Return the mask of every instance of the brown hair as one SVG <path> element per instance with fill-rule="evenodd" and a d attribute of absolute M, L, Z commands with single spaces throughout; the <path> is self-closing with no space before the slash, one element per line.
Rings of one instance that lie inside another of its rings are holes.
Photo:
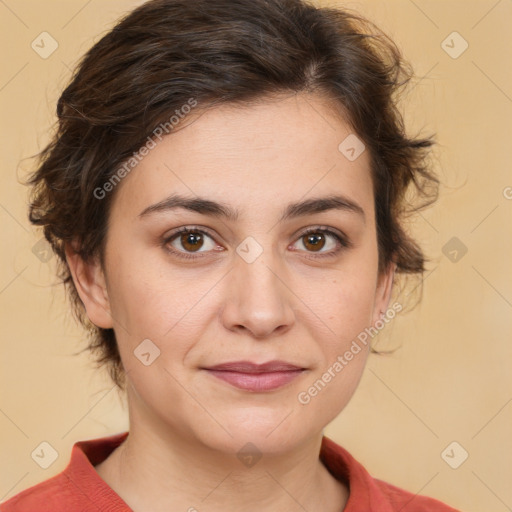
<path fill-rule="evenodd" d="M 425 205 L 436 199 L 437 180 L 426 164 L 427 150 L 433 143 L 431 138 L 411 138 L 406 135 L 403 121 L 396 104 L 397 94 L 413 75 L 395 44 L 367 20 L 344 10 L 316 7 L 300 0 L 151 0 L 132 11 L 87 52 L 77 67 L 70 83 L 61 95 L 57 106 L 58 128 L 50 144 L 41 152 L 39 165 L 28 183 L 33 186 L 29 217 L 32 223 L 43 226 L 45 236 L 58 256 L 60 277 L 68 288 L 76 317 L 90 332 L 89 349 L 98 352 L 98 363 L 107 363 L 113 380 L 120 388 L 124 388 L 124 374 L 113 329 L 102 329 L 91 324 L 75 288 L 65 259 L 64 246 L 73 242 L 83 260 L 102 256 L 112 192 L 99 199 L 97 192 L 145 142 L 159 124 L 168 122 L 170 116 L 193 98 L 201 109 L 224 103 L 246 103 L 279 92 L 316 92 L 331 99 L 341 109 L 369 152 L 373 176 L 380 271 L 394 260 L 398 273 L 423 273 L 425 258 L 419 246 L 403 231 L 402 220 L 412 206 L 404 194 L 412 189 Z"/>

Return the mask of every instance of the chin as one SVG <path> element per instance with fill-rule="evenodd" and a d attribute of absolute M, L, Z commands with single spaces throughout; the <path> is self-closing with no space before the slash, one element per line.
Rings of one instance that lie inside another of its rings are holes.
<path fill-rule="evenodd" d="M 196 433 L 203 443 L 213 449 L 226 453 L 238 454 L 245 447 L 250 450 L 249 443 L 255 447 L 261 453 L 278 455 L 292 450 L 315 433 L 314 428 L 308 428 L 307 423 L 303 421 L 298 421 L 296 415 L 283 407 L 278 410 L 265 411 L 263 407 L 250 407 L 236 410 L 232 414 L 226 413 L 221 423 L 224 428 L 220 426 Z M 318 434 L 323 428 L 318 427 Z"/>

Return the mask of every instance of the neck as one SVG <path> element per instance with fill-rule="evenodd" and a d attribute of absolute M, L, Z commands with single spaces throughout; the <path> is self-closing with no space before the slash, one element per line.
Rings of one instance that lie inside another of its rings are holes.
<path fill-rule="evenodd" d="M 327 512 L 340 512 L 344 507 L 348 497 L 348 491 L 345 485 L 335 479 L 320 461 L 319 456 L 322 438 L 321 433 L 297 447 L 293 452 L 276 455 L 264 454 L 256 463 L 250 459 L 241 460 L 236 455 L 223 453 L 206 446 L 194 438 L 169 429 L 161 430 L 149 428 L 134 414 L 130 413 L 130 433 L 126 441 L 111 454 L 106 461 L 96 467 L 98 473 L 135 512 L 150 510 L 157 512 L 172 510 L 222 512 L 226 510 L 236 510 L 246 512 L 323 510 Z"/>

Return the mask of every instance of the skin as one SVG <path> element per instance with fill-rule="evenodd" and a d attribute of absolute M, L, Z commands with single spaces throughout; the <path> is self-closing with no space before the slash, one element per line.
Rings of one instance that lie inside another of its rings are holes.
<path fill-rule="evenodd" d="M 392 287 L 394 265 L 379 275 L 374 203 L 368 151 L 351 163 L 337 148 L 352 131 L 327 101 L 316 95 L 291 94 L 240 107 L 226 105 L 197 113 L 155 147 L 118 186 L 111 210 L 104 263 L 82 261 L 69 247 L 67 255 L 73 278 L 91 321 L 102 328 L 114 328 L 126 372 L 131 435 L 95 470 L 135 511 L 150 510 L 251 511 L 342 510 L 349 494 L 345 484 L 336 480 L 318 458 L 323 428 L 346 407 L 360 380 L 369 350 L 364 347 L 306 406 L 298 401 L 297 394 L 308 389 L 347 350 L 359 333 L 376 322 L 387 308 Z M 242 391 L 212 376 L 200 368 L 231 361 L 249 360 L 260 364 L 277 358 L 307 369 L 283 388 L 267 392 Z M 176 208 L 139 214 L 173 194 L 206 198 L 238 210 L 238 218 L 232 219 Z M 336 195 L 344 196 L 363 210 L 333 209 L 281 220 L 282 211 L 291 203 Z M 207 230 L 199 253 L 181 245 L 179 236 L 166 243 L 173 231 L 186 225 Z M 322 226 L 344 234 L 351 245 L 340 247 L 333 236 L 320 234 L 315 247 L 301 231 Z M 160 350 L 160 356 L 146 367 L 133 354 L 143 339 L 150 339 Z M 255 261 L 248 263 L 235 250 L 248 237 L 255 239 L 263 251 Z M 248 442 L 256 446 L 263 457 L 249 469 L 235 455 Z M 197 259 L 179 258 L 188 249 Z"/>

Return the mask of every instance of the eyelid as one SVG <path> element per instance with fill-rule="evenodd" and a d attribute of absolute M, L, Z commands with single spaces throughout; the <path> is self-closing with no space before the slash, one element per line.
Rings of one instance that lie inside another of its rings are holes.
<path fill-rule="evenodd" d="M 182 233 L 193 232 L 198 232 L 206 235 L 213 239 L 217 236 L 212 233 L 209 228 L 203 226 L 195 225 L 185 225 L 187 226 L 182 226 L 173 230 L 172 230 L 164 235 L 164 240 L 168 241 L 175 236 Z"/>
<path fill-rule="evenodd" d="M 347 246 L 347 247 L 351 245 L 351 242 L 348 236 L 342 231 L 336 228 L 330 226 L 324 225 L 317 225 L 300 230 L 297 234 L 294 235 L 295 239 L 297 239 L 311 233 L 315 233 L 319 232 L 331 235 L 339 238 L 341 242 Z"/>

